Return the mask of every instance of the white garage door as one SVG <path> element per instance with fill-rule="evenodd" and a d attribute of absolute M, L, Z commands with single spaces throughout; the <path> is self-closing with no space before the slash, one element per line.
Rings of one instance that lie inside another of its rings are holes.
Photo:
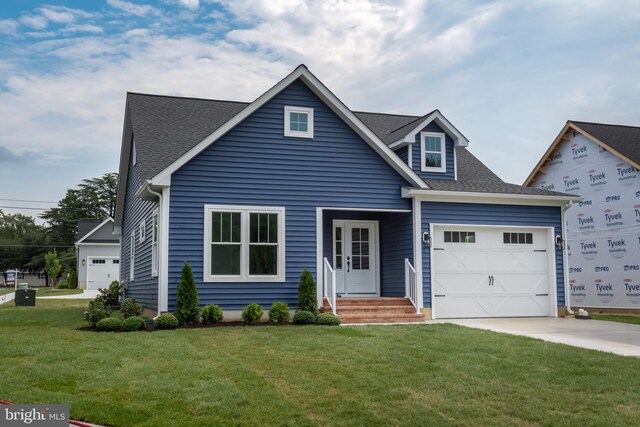
<path fill-rule="evenodd" d="M 88 258 L 87 275 L 87 289 L 92 290 L 96 290 L 100 288 L 107 288 L 113 280 L 119 280 L 119 259 L 95 257 L 95 258 Z"/>
<path fill-rule="evenodd" d="M 552 302 L 554 295 L 552 284 L 556 282 L 550 277 L 551 253 L 549 229 L 535 229 L 443 226 L 434 226 L 433 237 L 432 279 L 434 316 L 438 318 L 513 317 L 548 316 L 554 314 Z"/>

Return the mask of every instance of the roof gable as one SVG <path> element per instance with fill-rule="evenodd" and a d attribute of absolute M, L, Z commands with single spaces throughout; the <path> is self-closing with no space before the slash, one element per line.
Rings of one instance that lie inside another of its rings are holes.
<path fill-rule="evenodd" d="M 388 135 L 389 145 L 392 148 L 407 144 L 414 143 L 416 139 L 416 135 L 432 122 L 436 123 L 447 135 L 453 139 L 455 146 L 460 146 L 467 147 L 469 143 L 468 139 L 460 132 L 453 125 L 439 110 L 435 110 L 430 113 L 411 122 L 395 130 Z"/>
<path fill-rule="evenodd" d="M 76 245 L 87 243 L 118 243 L 119 239 L 113 235 L 113 225 L 114 221 L 112 218 L 108 218 L 102 222 L 94 221 L 82 221 L 78 223 L 78 240 L 76 241 Z"/>

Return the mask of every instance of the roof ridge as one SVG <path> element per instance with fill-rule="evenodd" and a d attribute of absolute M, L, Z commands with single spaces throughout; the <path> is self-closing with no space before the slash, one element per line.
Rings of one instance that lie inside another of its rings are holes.
<path fill-rule="evenodd" d="M 244 101 L 227 100 L 219 99 L 206 98 L 196 97 L 183 96 L 171 95 L 153 94 L 127 91 L 127 95 L 136 95 L 154 97 L 169 98 L 178 99 L 193 100 L 206 101 L 221 102 L 243 104 L 250 104 L 250 102 Z"/>
<path fill-rule="evenodd" d="M 580 123 L 596 125 L 604 126 L 621 127 L 625 127 L 629 128 L 640 129 L 640 126 L 626 125 L 617 124 L 605 123 L 595 122 L 581 121 L 569 120 L 569 122 L 574 123 Z"/>
<path fill-rule="evenodd" d="M 389 113 L 373 112 L 369 111 L 357 111 L 353 110 L 351 111 L 355 114 L 359 113 L 368 114 L 373 114 L 389 116 L 404 117 L 419 118 L 424 116 L 407 115 L 403 114 Z"/>

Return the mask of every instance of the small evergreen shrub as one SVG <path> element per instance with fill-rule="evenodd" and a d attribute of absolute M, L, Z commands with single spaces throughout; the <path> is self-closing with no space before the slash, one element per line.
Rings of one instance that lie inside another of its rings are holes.
<path fill-rule="evenodd" d="M 302 325 L 313 324 L 315 323 L 316 317 L 312 312 L 306 311 L 299 311 L 294 314 L 293 319 L 293 323 L 296 324 Z"/>
<path fill-rule="evenodd" d="M 111 317 L 107 317 L 97 322 L 96 326 L 96 330 L 100 332 L 113 332 L 122 330 L 123 326 L 123 321 L 118 318 Z"/>
<path fill-rule="evenodd" d="M 211 324 L 217 323 L 223 320 L 224 316 L 222 311 L 218 305 L 206 305 L 202 311 L 202 318 L 204 323 Z"/>
<path fill-rule="evenodd" d="M 259 305 L 255 303 L 251 303 L 244 307 L 242 314 L 242 319 L 244 323 L 251 324 L 257 324 L 260 320 L 263 314 L 263 308 Z"/>
<path fill-rule="evenodd" d="M 311 312 L 317 315 L 318 314 L 317 301 L 316 284 L 312 274 L 306 268 L 301 274 L 298 290 L 298 310 Z"/>
<path fill-rule="evenodd" d="M 129 297 L 124 300 L 120 309 L 122 314 L 125 319 L 134 316 L 140 316 L 143 312 L 143 307 L 137 303 L 137 299 L 134 297 Z"/>
<path fill-rule="evenodd" d="M 66 285 L 67 289 L 75 289 L 78 287 L 78 283 L 77 274 L 75 270 L 71 270 L 68 275 L 67 282 L 66 280 Z"/>
<path fill-rule="evenodd" d="M 105 289 L 99 288 L 99 294 L 94 300 L 102 302 L 107 309 L 111 311 L 119 310 L 121 305 L 120 298 L 122 294 L 122 288 L 119 282 L 116 280 L 110 284 L 109 288 Z"/>
<path fill-rule="evenodd" d="M 191 324 L 198 323 L 200 319 L 200 310 L 197 290 L 194 279 L 193 272 L 189 264 L 185 261 L 183 264 L 180 282 L 177 289 L 176 300 L 176 316 L 179 321 L 184 324 Z"/>
<path fill-rule="evenodd" d="M 85 318 L 91 327 L 96 327 L 97 323 L 101 320 L 109 317 L 110 313 L 105 307 L 101 301 L 93 300 L 89 302 L 88 309 L 84 313 Z"/>
<path fill-rule="evenodd" d="M 319 315 L 318 315 L 316 319 L 316 324 L 320 325 L 329 326 L 336 326 L 340 325 L 341 322 L 339 318 L 331 313 L 323 313 Z"/>
<path fill-rule="evenodd" d="M 271 307 L 268 312 L 270 322 L 275 323 L 290 322 L 290 317 L 289 308 L 287 304 L 283 302 L 275 302 Z"/>
<path fill-rule="evenodd" d="M 122 323 L 123 330 L 127 332 L 146 330 L 146 324 L 145 320 L 141 317 L 137 316 L 130 316 L 125 319 Z"/>
<path fill-rule="evenodd" d="M 179 321 L 174 315 L 169 313 L 165 313 L 160 315 L 155 319 L 154 324 L 157 329 L 175 329 L 179 325 Z"/>

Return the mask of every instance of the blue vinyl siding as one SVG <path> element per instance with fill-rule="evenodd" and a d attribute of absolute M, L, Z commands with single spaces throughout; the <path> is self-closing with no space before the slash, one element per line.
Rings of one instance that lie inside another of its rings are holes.
<path fill-rule="evenodd" d="M 446 140 L 445 152 L 446 154 L 446 172 L 442 173 L 434 172 L 421 172 L 421 146 L 420 133 L 417 133 L 412 150 L 412 166 L 414 171 L 423 179 L 447 179 L 451 180 L 455 179 L 454 160 L 454 141 L 450 136 L 445 134 Z M 421 132 L 431 132 L 444 133 L 444 131 L 437 124 L 432 122 L 424 128 L 423 128 Z"/>
<path fill-rule="evenodd" d="M 157 203 L 138 198 L 135 194 L 141 184 L 138 167 L 130 162 L 122 227 L 120 266 L 120 280 L 126 287 L 126 296 L 137 298 L 138 302 L 147 308 L 153 310 L 157 310 L 158 296 L 158 281 L 156 277 L 151 277 L 151 242 L 152 238 L 151 221 L 152 212 L 156 209 Z M 130 237 L 132 229 L 135 233 L 135 245 L 134 280 L 129 282 L 130 262 Z M 146 238 L 144 242 L 140 243 L 139 226 L 143 219 L 145 220 Z"/>
<path fill-rule="evenodd" d="M 409 184 L 398 174 L 301 82 L 297 80 L 241 123 L 173 174 L 170 200 L 169 243 L 169 310 L 175 308 L 175 293 L 183 261 L 188 261 L 193 268 L 201 304 L 216 303 L 228 310 L 239 309 L 250 302 L 257 302 L 267 308 L 275 301 L 284 301 L 292 307 L 296 307 L 299 276 L 306 267 L 316 278 L 316 207 L 343 207 L 377 209 L 411 209 L 410 200 L 400 198 L 400 188 Z M 281 206 L 286 208 L 286 282 L 258 283 L 203 283 L 204 204 Z M 314 139 L 284 137 L 284 106 L 310 107 L 314 109 Z"/>
<path fill-rule="evenodd" d="M 556 234 L 561 234 L 561 207 L 506 205 L 474 204 L 427 202 L 422 202 L 422 231 L 428 231 L 430 224 L 462 224 L 508 226 L 531 226 L 554 227 Z M 431 307 L 431 264 L 429 247 L 422 246 L 424 307 Z M 556 267 L 558 306 L 564 305 L 564 272 L 562 250 L 556 250 L 555 259 Z"/>
<path fill-rule="evenodd" d="M 323 257 L 327 258 L 334 268 L 333 261 L 333 219 L 352 220 L 374 220 L 379 222 L 379 234 L 380 288 L 382 297 L 405 297 L 404 272 L 404 259 L 408 258 L 413 264 L 413 221 L 411 213 L 350 212 L 340 211 L 325 211 L 323 218 Z"/>
<path fill-rule="evenodd" d="M 395 153 L 404 163 L 408 165 L 408 146 L 404 146 L 399 148 L 395 151 Z"/>

